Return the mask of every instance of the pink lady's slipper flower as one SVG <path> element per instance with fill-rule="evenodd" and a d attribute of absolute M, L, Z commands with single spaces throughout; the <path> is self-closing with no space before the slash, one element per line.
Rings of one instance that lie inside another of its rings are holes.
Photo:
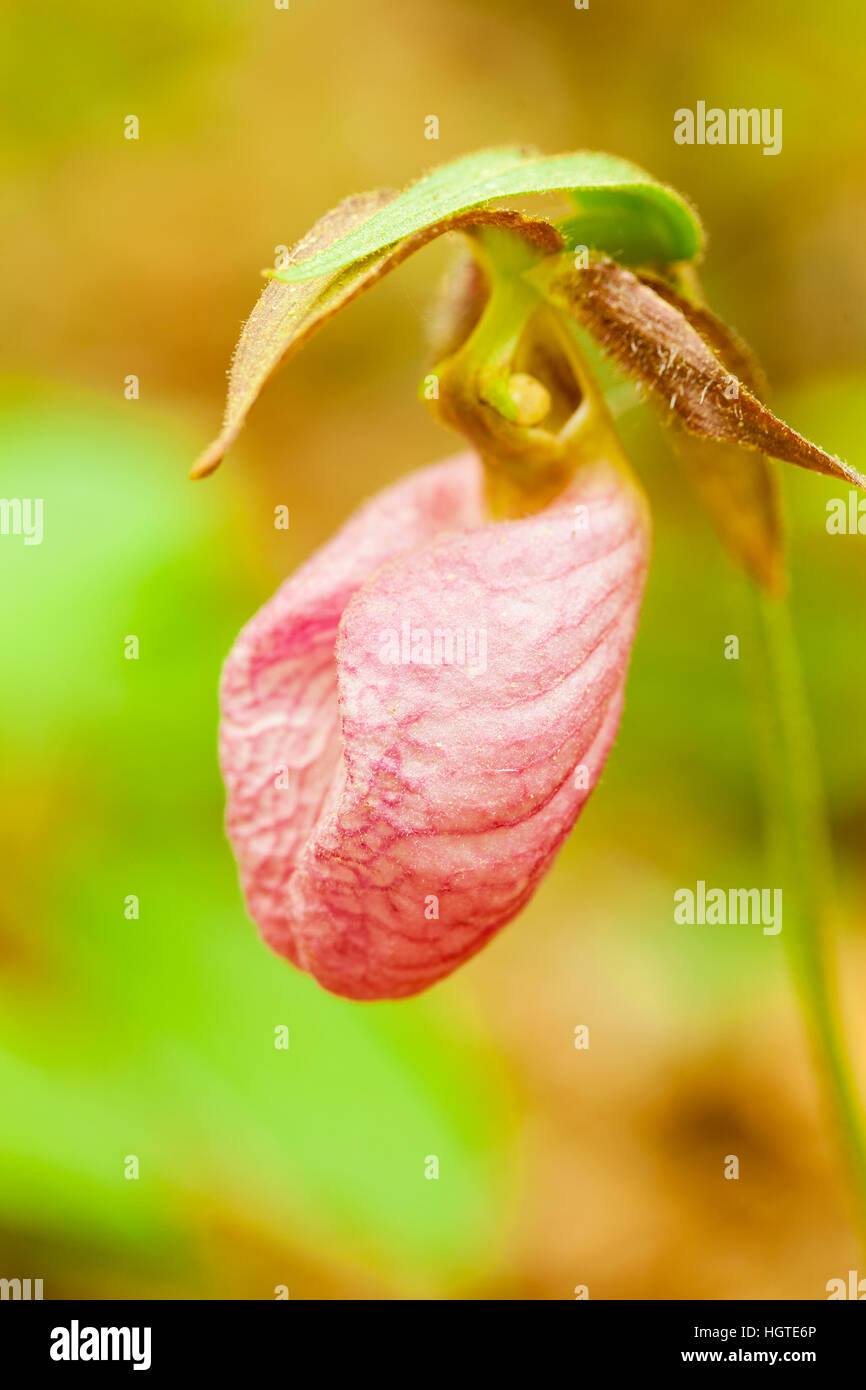
<path fill-rule="evenodd" d="M 647 564 L 649 517 L 579 343 L 581 332 L 667 409 L 684 466 L 731 551 L 768 592 L 779 593 L 785 578 L 776 482 L 768 454 L 862 485 L 860 477 L 777 420 L 760 401 L 761 376 L 744 345 L 702 306 L 693 264 L 702 250 L 700 225 L 684 200 L 623 161 L 591 153 L 545 159 L 503 149 L 457 161 L 397 195 L 386 191 L 346 200 L 305 237 L 265 290 L 242 334 L 231 370 L 226 426 L 193 471 L 199 477 L 216 467 L 269 374 L 328 317 L 430 238 L 455 227 L 470 230 L 473 255 L 440 313 L 441 362 L 424 387 L 444 421 L 466 435 L 475 451 L 413 474 L 370 501 L 245 627 L 225 665 L 221 689 L 220 759 L 228 793 L 227 824 L 250 914 L 270 945 L 333 992 L 357 999 L 401 998 L 430 986 L 479 950 L 529 900 L 598 780 L 618 727 Z M 555 223 L 491 208 L 492 198 L 570 188 L 579 213 Z"/>
<path fill-rule="evenodd" d="M 486 522 L 480 461 L 469 453 L 411 475 L 370 502 L 274 596 L 243 630 L 224 668 L 221 691 L 221 763 L 228 793 L 228 832 L 238 861 L 248 909 L 268 943 L 335 993 L 358 999 L 399 998 L 420 991 L 459 966 L 520 910 L 538 885 L 600 776 L 619 724 L 626 672 L 643 588 L 648 546 L 647 510 L 635 486 L 611 463 L 589 467 L 545 510 L 524 519 Z"/>

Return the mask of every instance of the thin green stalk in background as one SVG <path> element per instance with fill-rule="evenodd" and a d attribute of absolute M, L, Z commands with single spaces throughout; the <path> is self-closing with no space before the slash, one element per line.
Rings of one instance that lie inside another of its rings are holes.
<path fill-rule="evenodd" d="M 787 603 L 770 599 L 750 585 L 760 665 L 752 684 L 760 737 L 758 742 L 771 861 L 783 884 L 783 933 L 796 986 L 831 1114 L 835 1116 L 840 1145 L 849 1171 L 857 1225 L 866 1250 L 866 1125 L 858 1088 L 847 1049 L 839 999 L 833 925 L 835 913 L 829 836 L 812 723 L 801 673 L 791 615 Z"/>

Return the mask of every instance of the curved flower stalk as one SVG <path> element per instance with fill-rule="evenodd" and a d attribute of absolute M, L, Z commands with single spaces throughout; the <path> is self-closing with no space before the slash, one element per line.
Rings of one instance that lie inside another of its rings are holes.
<path fill-rule="evenodd" d="M 465 455 L 412 475 L 373 500 L 292 578 L 245 628 L 225 666 L 222 683 L 221 763 L 228 791 L 228 830 L 239 864 L 249 910 L 269 944 L 336 993 L 359 999 L 403 997 L 428 986 L 474 954 L 530 898 L 597 781 L 618 727 L 629 652 L 637 622 L 647 555 L 647 518 L 643 499 L 619 467 L 607 460 L 583 471 L 555 503 L 530 518 L 485 524 L 482 470 L 475 455 Z"/>

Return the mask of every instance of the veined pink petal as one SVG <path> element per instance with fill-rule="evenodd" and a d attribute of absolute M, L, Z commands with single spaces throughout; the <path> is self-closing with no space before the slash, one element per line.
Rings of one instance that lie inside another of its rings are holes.
<path fill-rule="evenodd" d="M 242 630 L 225 665 L 221 685 L 220 761 L 228 793 L 227 830 L 239 864 L 248 909 L 270 946 L 299 965 L 288 915 L 287 888 L 299 857 L 311 833 L 341 757 L 335 647 L 338 626 L 348 600 L 383 563 L 413 548 L 422 546 L 441 531 L 479 526 L 483 522 L 482 483 L 477 460 L 467 455 L 413 474 L 373 498 L 274 595 Z"/>
<path fill-rule="evenodd" d="M 469 454 L 413 475 L 373 500 L 290 580 L 245 628 L 226 664 L 222 685 L 221 761 L 228 790 L 227 828 L 239 862 L 248 908 L 269 943 L 336 993 L 357 999 L 403 998 L 429 986 L 479 949 L 532 895 L 597 780 L 618 727 L 626 671 L 643 589 L 648 529 L 644 499 L 611 464 L 585 468 L 550 508 L 526 519 L 484 524 L 480 464 Z"/>

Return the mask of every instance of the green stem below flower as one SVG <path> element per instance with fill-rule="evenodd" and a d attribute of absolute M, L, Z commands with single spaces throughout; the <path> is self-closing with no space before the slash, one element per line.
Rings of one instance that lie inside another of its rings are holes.
<path fill-rule="evenodd" d="M 784 896 L 784 935 L 794 979 L 829 1109 L 834 1114 L 841 1148 L 849 1172 L 855 1219 L 866 1250 L 866 1127 L 862 1105 L 846 1044 L 838 991 L 833 926 L 831 855 L 814 735 L 800 669 L 790 612 L 785 602 L 768 598 L 752 587 L 761 669 L 753 684 L 763 766 L 769 846 L 775 872 L 781 874 Z"/>

